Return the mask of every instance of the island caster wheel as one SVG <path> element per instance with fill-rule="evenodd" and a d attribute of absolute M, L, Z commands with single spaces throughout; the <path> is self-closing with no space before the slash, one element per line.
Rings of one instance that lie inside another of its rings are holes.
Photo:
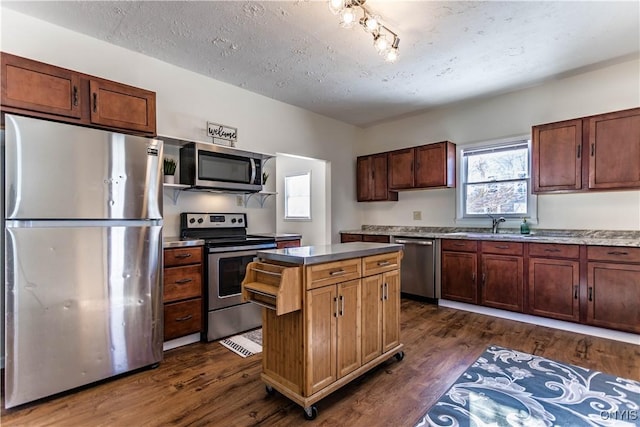
<path fill-rule="evenodd" d="M 266 392 L 269 396 L 270 396 L 275 394 L 275 390 L 272 386 L 268 385 L 265 386 Z"/>
<path fill-rule="evenodd" d="M 404 359 L 405 353 L 402 351 L 400 351 L 394 355 L 397 360 L 398 361 L 402 361 Z"/>
<path fill-rule="evenodd" d="M 318 413 L 318 408 L 314 405 L 312 405 L 312 406 L 304 408 L 304 416 L 306 420 L 313 420 L 317 417 Z"/>

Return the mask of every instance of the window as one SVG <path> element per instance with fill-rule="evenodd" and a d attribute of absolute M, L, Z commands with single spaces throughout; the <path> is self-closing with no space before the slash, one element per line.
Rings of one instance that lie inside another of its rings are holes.
<path fill-rule="evenodd" d="M 532 217 L 532 204 L 530 200 L 530 191 L 529 167 L 530 149 L 528 141 L 513 141 L 506 144 L 477 147 L 462 150 L 462 218 L 470 218 L 485 217 L 489 214 L 496 214 L 507 218 L 512 217 Z"/>
<path fill-rule="evenodd" d="M 285 176 L 284 180 L 285 192 L 285 219 L 311 219 L 311 199 L 310 195 L 311 189 L 311 172 L 307 172 L 301 174 Z"/>

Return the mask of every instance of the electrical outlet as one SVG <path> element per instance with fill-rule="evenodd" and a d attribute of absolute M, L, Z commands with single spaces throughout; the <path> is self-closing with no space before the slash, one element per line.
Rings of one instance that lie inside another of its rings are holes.
<path fill-rule="evenodd" d="M 413 220 L 422 220 L 422 212 L 420 211 L 413 211 Z"/>
<path fill-rule="evenodd" d="M 237 206 L 244 206 L 244 201 L 243 196 L 238 196 L 240 195 L 236 196 L 236 202 Z"/>

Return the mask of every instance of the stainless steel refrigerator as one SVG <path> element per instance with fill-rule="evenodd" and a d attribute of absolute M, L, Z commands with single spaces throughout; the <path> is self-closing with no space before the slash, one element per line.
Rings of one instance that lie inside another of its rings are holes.
<path fill-rule="evenodd" d="M 161 167 L 163 155 L 162 141 L 12 115 L 4 114 L 4 173 L 3 258 L 5 302 L 5 408 L 12 407 L 126 372 L 158 363 L 162 358 L 162 185 Z"/>

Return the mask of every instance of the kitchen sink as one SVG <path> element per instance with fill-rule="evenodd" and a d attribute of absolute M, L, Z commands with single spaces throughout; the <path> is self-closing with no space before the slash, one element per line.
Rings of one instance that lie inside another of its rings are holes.
<path fill-rule="evenodd" d="M 490 233 L 468 232 L 455 232 L 453 233 L 447 233 L 447 235 L 452 236 L 466 237 L 478 239 L 506 239 L 523 238 L 532 237 L 536 234 L 530 234 L 508 233 Z"/>

